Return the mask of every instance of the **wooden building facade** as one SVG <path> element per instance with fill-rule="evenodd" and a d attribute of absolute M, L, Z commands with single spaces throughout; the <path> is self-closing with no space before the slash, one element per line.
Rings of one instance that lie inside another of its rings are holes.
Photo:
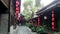
<path fill-rule="evenodd" d="M 59 26 L 60 22 L 60 1 L 58 0 L 53 1 L 52 3 L 45 7 L 41 9 L 36 12 L 39 17 L 40 14 L 40 25 L 46 25 L 47 27 L 47 29 L 56 31 L 60 31 L 60 24 Z M 45 20 L 45 18 L 46 18 L 46 19 Z"/>

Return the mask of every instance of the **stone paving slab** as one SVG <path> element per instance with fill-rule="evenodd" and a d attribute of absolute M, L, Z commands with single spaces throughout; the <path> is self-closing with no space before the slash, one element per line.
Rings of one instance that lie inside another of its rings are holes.
<path fill-rule="evenodd" d="M 12 25 L 10 29 L 10 34 L 38 34 L 34 32 L 31 32 L 31 31 L 28 27 L 24 26 L 17 26 L 16 30 L 15 28 L 14 30 Z"/>

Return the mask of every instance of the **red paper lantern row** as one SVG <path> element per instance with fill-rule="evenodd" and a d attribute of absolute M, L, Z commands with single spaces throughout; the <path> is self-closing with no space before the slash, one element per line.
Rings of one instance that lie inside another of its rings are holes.
<path fill-rule="evenodd" d="M 21 1 L 17 0 L 16 1 L 16 10 L 15 15 L 16 13 L 17 20 L 19 20 L 18 15 L 19 13 L 20 15 L 20 5 L 19 7 L 20 3 L 19 2 Z"/>
<path fill-rule="evenodd" d="M 40 16 L 38 16 L 38 26 L 40 26 Z"/>
<path fill-rule="evenodd" d="M 52 28 L 53 32 L 55 29 L 54 25 L 55 27 L 54 23 L 54 19 L 55 21 L 54 16 L 54 11 L 52 11 Z"/>

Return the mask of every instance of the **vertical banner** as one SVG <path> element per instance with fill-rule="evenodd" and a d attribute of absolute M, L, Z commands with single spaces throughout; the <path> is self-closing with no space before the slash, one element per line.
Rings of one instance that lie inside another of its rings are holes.
<path fill-rule="evenodd" d="M 54 11 L 52 11 L 52 31 L 56 30 L 55 29 L 54 24 L 55 26 L 54 21 Z"/>
<path fill-rule="evenodd" d="M 40 16 L 38 16 L 38 26 L 40 26 Z"/>

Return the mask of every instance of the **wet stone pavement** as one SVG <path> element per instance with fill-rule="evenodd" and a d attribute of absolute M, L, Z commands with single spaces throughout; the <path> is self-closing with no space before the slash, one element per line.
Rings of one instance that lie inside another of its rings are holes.
<path fill-rule="evenodd" d="M 32 32 L 31 29 L 27 28 L 29 27 L 23 26 L 17 26 L 16 30 L 15 28 L 14 30 L 12 25 L 10 28 L 10 34 L 38 34 L 36 32 Z"/>

